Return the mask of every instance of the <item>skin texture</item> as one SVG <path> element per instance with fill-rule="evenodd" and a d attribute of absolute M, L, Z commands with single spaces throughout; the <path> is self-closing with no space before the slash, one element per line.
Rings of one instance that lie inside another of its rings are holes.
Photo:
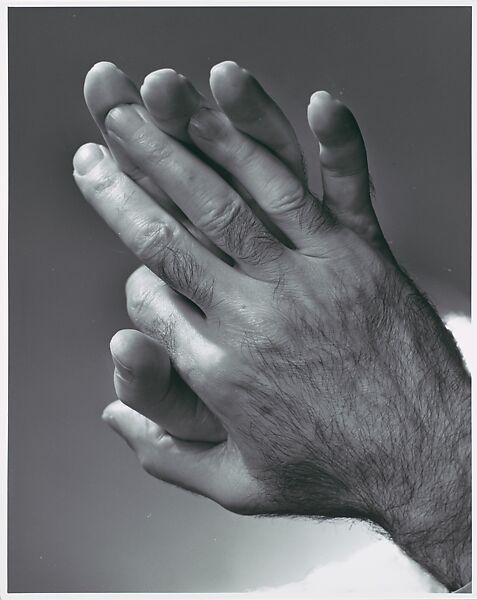
<path fill-rule="evenodd" d="M 321 140 L 320 157 L 323 172 L 331 175 L 323 203 L 311 194 L 300 171 L 245 133 L 221 112 L 197 107 L 186 129 L 199 154 L 163 132 L 142 105 L 121 103 L 107 113 L 101 125 L 110 143 L 176 204 L 202 234 L 233 260 L 234 267 L 213 253 L 119 168 L 107 149 L 87 144 L 75 156 L 75 178 L 85 197 L 146 266 L 133 273 L 127 284 L 128 311 L 137 328 L 162 345 L 178 375 L 208 409 L 207 426 L 218 426 L 205 439 L 186 431 L 183 440 L 169 434 L 164 427 L 121 404 L 112 404 L 104 417 L 130 443 L 146 470 L 155 476 L 204 495 L 235 512 L 251 514 L 293 514 L 359 517 L 381 525 L 408 553 L 451 589 L 470 579 L 469 472 L 470 381 L 453 340 L 429 304 L 397 266 L 384 241 L 370 204 L 366 162 L 359 130 L 347 111 L 331 135 L 318 116 L 327 110 L 330 124 L 342 108 L 320 93 L 311 100 L 308 119 Z M 341 152 L 356 161 L 360 168 L 341 172 L 349 181 L 341 194 L 335 159 Z M 230 185 L 211 165 L 227 171 L 238 185 Z M 252 209 L 257 204 L 267 217 L 266 221 Z M 163 353 L 157 360 L 163 362 L 167 380 L 167 361 Z M 236 190 L 247 189 L 247 197 Z"/>
<path fill-rule="evenodd" d="M 116 333 L 110 345 L 115 368 L 114 383 L 117 396 L 124 403 L 162 426 L 171 434 L 182 439 L 216 441 L 225 439 L 227 433 L 217 426 L 215 417 L 173 369 L 165 352 L 161 353 L 153 339 L 134 330 L 126 330 Z M 309 115 L 311 128 L 320 141 L 319 158 L 325 195 L 324 203 L 332 204 L 363 236 L 370 232 L 377 244 L 386 245 L 382 236 L 371 204 L 366 153 L 360 130 L 351 112 L 338 100 L 333 100 L 327 92 L 316 92 L 310 105 Z M 189 120 L 196 110 L 208 103 L 185 77 L 170 69 L 161 69 L 149 74 L 145 79 L 140 92 L 126 75 L 111 63 L 100 62 L 91 69 L 85 80 L 85 99 L 93 117 L 114 153 L 115 149 L 104 129 L 103 121 L 110 107 L 126 102 L 137 102 L 141 93 L 143 102 L 156 123 L 163 131 L 194 148 L 187 130 Z M 249 73 L 231 60 L 215 65 L 211 72 L 211 88 L 217 102 L 236 128 L 253 137 L 282 159 L 297 176 L 306 182 L 306 173 L 301 150 L 292 127 L 281 110 Z M 121 153 L 119 162 L 123 171 L 135 174 L 137 182 L 147 190 L 154 190 L 156 200 L 167 208 L 171 204 L 150 180 Z M 204 239 L 181 212 L 181 219 L 198 239 Z M 124 379 L 120 374 L 120 365 L 127 365 L 135 374 Z M 209 243 L 207 247 L 220 255 L 219 249 Z"/>

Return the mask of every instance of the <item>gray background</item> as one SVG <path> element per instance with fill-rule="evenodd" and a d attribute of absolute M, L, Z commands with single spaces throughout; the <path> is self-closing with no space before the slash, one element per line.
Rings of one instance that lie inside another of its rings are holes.
<path fill-rule="evenodd" d="M 9 469 L 9 592 L 152 591 L 239 591 L 258 585 L 287 582 L 302 576 L 314 565 L 344 556 L 367 539 L 364 529 L 338 524 L 243 518 L 231 515 L 210 502 L 150 479 L 140 470 L 131 452 L 99 419 L 103 406 L 114 398 L 108 343 L 115 330 L 129 326 L 122 285 L 137 262 L 79 196 L 71 176 L 71 157 L 82 142 L 100 140 L 82 100 L 83 78 L 90 66 L 101 59 L 115 62 L 139 84 L 150 70 L 170 66 L 190 77 L 206 93 L 209 67 L 223 59 L 233 59 L 252 70 L 284 108 L 297 130 L 313 169 L 315 146 L 306 124 L 306 107 L 310 93 L 323 88 L 347 101 L 357 116 L 366 138 L 377 195 L 377 212 L 398 258 L 429 292 L 442 310 L 469 311 L 470 270 L 470 8 L 88 8 L 10 8 L 10 328 Z"/>

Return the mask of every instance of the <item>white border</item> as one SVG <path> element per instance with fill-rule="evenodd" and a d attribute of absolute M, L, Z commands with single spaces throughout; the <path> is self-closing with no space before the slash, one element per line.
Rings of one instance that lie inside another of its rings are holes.
<path fill-rule="evenodd" d="M 116 0 L 44 1 L 0 0 L 0 187 L 1 191 L 0 212 L 0 280 L 3 284 L 0 288 L 0 339 L 3 340 L 0 379 L 3 383 L 3 392 L 0 397 L 0 600 L 9 599 L 27 600 L 31 599 L 108 600 L 167 599 L 181 600 L 215 598 L 222 600 L 252 599 L 278 596 L 250 593 L 237 594 L 123 593 L 97 594 L 93 593 L 81 594 L 7 594 L 7 495 L 8 473 L 8 30 L 7 15 L 8 7 L 116 7 L 191 6 L 261 6 L 265 7 L 282 6 L 304 7 L 309 6 L 399 6 L 474 6 L 474 2 L 432 2 L 424 0 L 420 2 L 381 2 L 374 0 L 363 2 L 354 0 L 321 2 L 305 1 L 298 2 L 244 1 L 240 2 L 222 1 L 196 2 L 178 1 L 172 2 L 142 1 L 135 2 Z M 327 594 L 326 598 L 340 600 L 369 600 L 381 598 L 406 599 L 412 600 L 449 598 L 449 594 L 409 594 L 395 595 L 357 594 L 349 595 L 339 594 L 331 596 Z M 475 273 L 477 254 L 474 237 L 472 241 L 472 315 L 477 313 L 477 287 Z M 475 122 L 472 118 L 472 175 L 475 171 L 477 150 Z M 472 117 L 475 112 L 475 81 L 472 77 Z M 476 40 L 472 35 L 472 66 L 475 59 Z M 472 330 L 477 348 L 477 326 L 472 318 Z M 476 230 L 477 216 L 472 210 L 472 232 Z M 473 460 L 473 499 L 476 491 L 475 465 Z M 476 431 L 477 414 L 472 410 L 472 428 Z M 472 10 L 472 31 L 476 30 L 476 16 Z M 471 594 L 456 598 L 477 598 L 477 589 Z M 316 598 L 316 595 L 304 594 L 300 598 Z M 473 524 L 473 539 L 477 533 L 477 525 Z M 475 457 L 475 440 L 473 435 L 472 448 Z M 279 598 L 297 598 L 280 594 Z M 476 386 L 472 383 L 472 391 L 474 396 Z M 474 518 L 476 511 L 474 503 L 472 512 Z M 472 558 L 475 566 L 475 551 Z"/>
<path fill-rule="evenodd" d="M 2 343 L 1 350 L 3 360 L 0 361 L 0 380 L 3 384 L 0 393 L 0 518 L 0 594 L 3 599 L 6 590 L 7 572 L 7 490 L 8 468 L 8 63 L 8 45 L 7 6 L 1 1 L 0 8 L 0 38 L 1 42 L 0 59 L 0 81 L 4 82 L 0 89 L 0 226 L 1 230 L 0 239 L 0 282 L 5 285 L 0 285 L 0 339 Z"/>

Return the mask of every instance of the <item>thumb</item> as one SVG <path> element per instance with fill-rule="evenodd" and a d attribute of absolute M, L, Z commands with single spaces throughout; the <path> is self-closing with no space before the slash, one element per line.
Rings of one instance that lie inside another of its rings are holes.
<path fill-rule="evenodd" d="M 110 342 L 111 353 L 115 366 L 114 383 L 117 396 L 122 402 L 160 426 L 176 438 L 208 442 L 218 442 L 226 439 L 227 435 L 219 420 L 184 381 L 172 367 L 166 349 L 149 337 L 136 330 L 123 330 L 116 333 Z"/>
<path fill-rule="evenodd" d="M 177 439 L 170 435 L 161 427 L 117 400 L 107 406 L 101 418 L 117 433 L 122 437 L 136 454 L 142 467 L 152 476 L 164 481 L 209 498 L 231 511 L 243 514 L 253 514 L 266 497 L 258 480 L 251 476 L 241 460 L 241 456 L 233 445 L 226 441 L 218 444 L 199 442 L 190 442 Z"/>

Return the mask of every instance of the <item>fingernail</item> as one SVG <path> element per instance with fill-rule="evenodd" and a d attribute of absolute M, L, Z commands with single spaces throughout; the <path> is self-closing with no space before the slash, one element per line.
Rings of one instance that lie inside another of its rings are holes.
<path fill-rule="evenodd" d="M 149 74 L 145 79 L 141 90 L 141 94 L 149 110 L 160 120 L 164 120 L 184 117 L 189 118 L 197 109 L 201 100 L 201 96 L 199 93 L 184 75 L 178 73 L 172 69 L 162 69 Z"/>
<path fill-rule="evenodd" d="M 202 108 L 194 114 L 189 123 L 189 130 L 195 135 L 210 141 L 216 139 L 223 129 L 224 123 L 221 116 L 217 111 L 206 108 Z"/>
<path fill-rule="evenodd" d="M 325 102 L 323 101 L 331 102 L 333 99 L 330 93 L 324 90 L 320 90 L 313 93 L 310 98 L 310 103 L 317 101 Z"/>
<path fill-rule="evenodd" d="M 230 69 L 235 70 L 240 70 L 240 66 L 234 61 L 228 60 L 227 61 L 223 61 L 215 65 L 211 68 L 211 74 L 214 73 L 216 74 L 221 72 L 225 72 Z"/>
<path fill-rule="evenodd" d="M 144 80 L 144 83 L 159 80 L 162 82 L 165 79 L 169 78 L 174 80 L 178 78 L 178 74 L 174 69 L 170 68 L 163 68 L 152 72 L 147 75 Z"/>
<path fill-rule="evenodd" d="M 125 365 L 116 357 L 112 353 L 112 359 L 116 370 L 120 377 L 127 382 L 132 382 L 134 379 L 134 374 L 133 370 Z"/>
<path fill-rule="evenodd" d="M 131 105 L 121 105 L 110 110 L 105 120 L 105 126 L 107 131 L 113 133 L 120 138 L 127 138 L 134 134 L 144 123 L 145 121 L 135 106 Z"/>
<path fill-rule="evenodd" d="M 79 175 L 85 175 L 96 165 L 103 159 L 104 155 L 99 145 L 91 143 L 82 146 L 76 153 L 73 159 L 73 165 L 75 172 Z"/>
<path fill-rule="evenodd" d="M 218 81 L 227 85 L 235 88 L 255 82 L 254 79 L 247 69 L 240 67 L 235 61 L 224 61 L 212 67 L 210 74 L 213 81 L 213 85 L 217 85 Z"/>
<path fill-rule="evenodd" d="M 106 70 L 115 69 L 119 70 L 117 66 L 113 63 L 109 61 L 100 61 L 96 63 L 90 68 L 90 72 L 94 70 Z"/>

